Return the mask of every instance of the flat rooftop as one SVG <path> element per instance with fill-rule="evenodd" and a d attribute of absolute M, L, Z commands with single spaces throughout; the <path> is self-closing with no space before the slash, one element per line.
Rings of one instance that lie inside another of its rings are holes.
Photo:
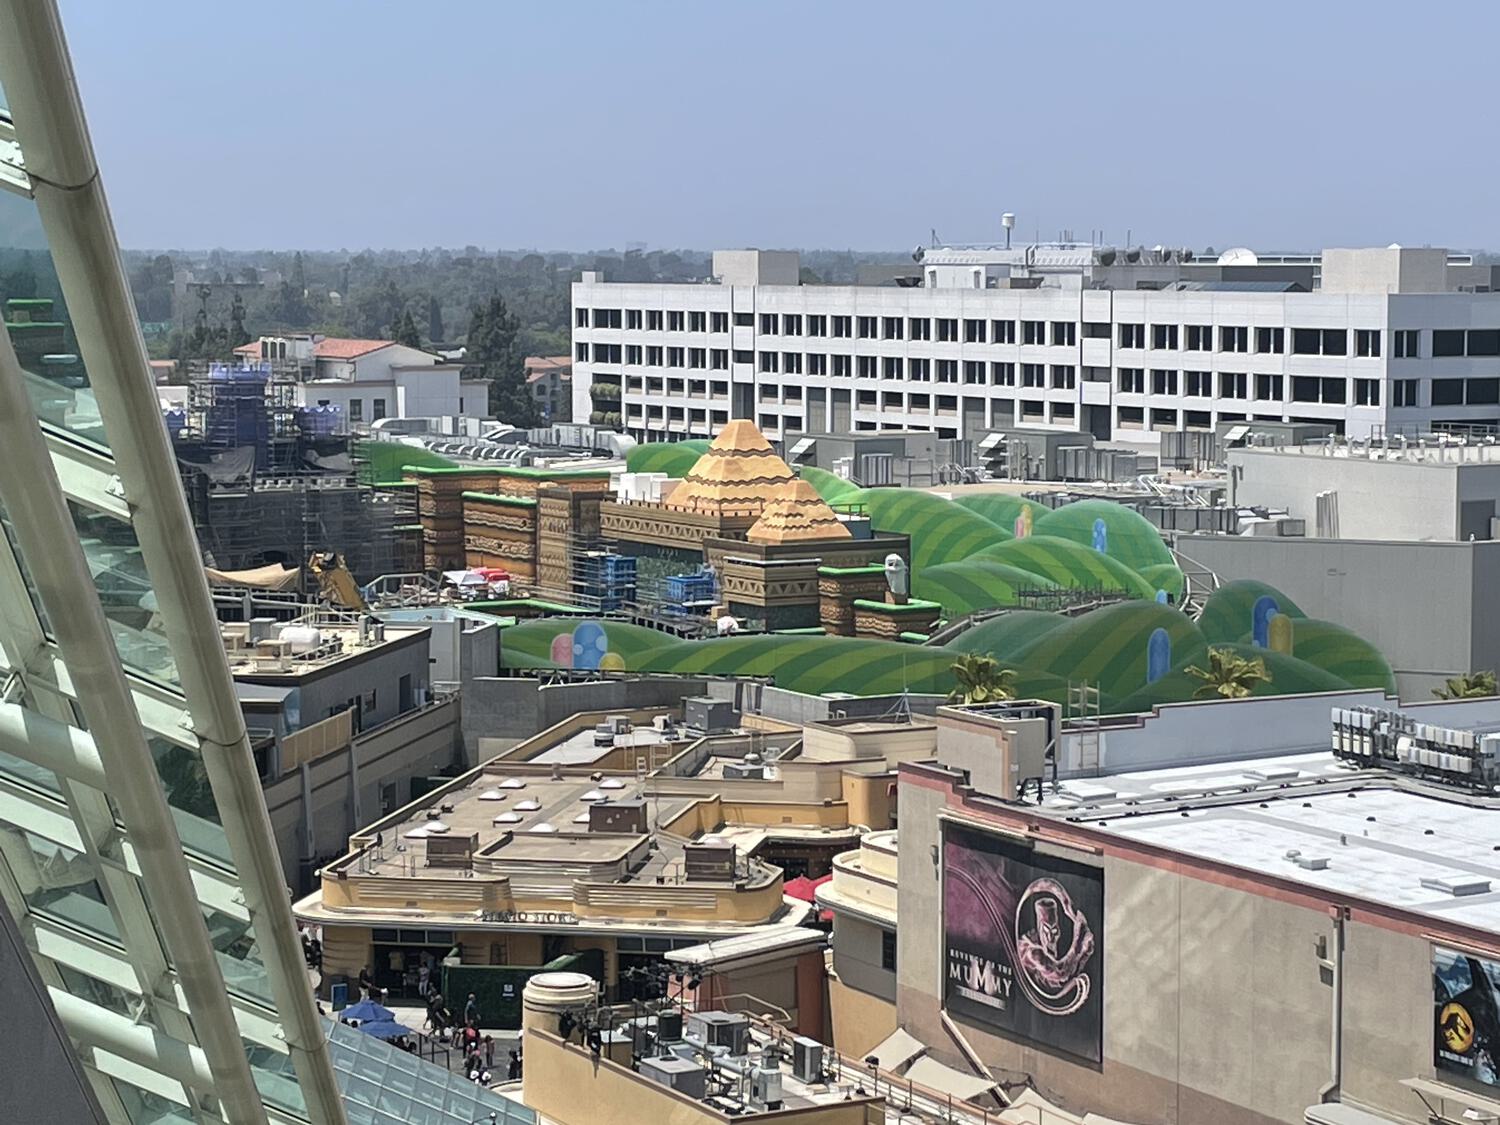
<path fill-rule="evenodd" d="M 1343 765 L 1327 751 L 1221 764 L 1163 769 L 1064 781 L 1042 808 L 1055 817 L 1086 822 L 1090 828 L 1247 870 L 1482 929 L 1500 932 L 1500 803 L 1458 789 Z"/>
<path fill-rule="evenodd" d="M 686 739 L 671 740 L 651 727 L 638 727 L 626 733 L 613 735 L 608 743 L 598 745 L 592 728 L 577 733 L 526 760 L 538 764 L 588 765 L 608 756 L 616 749 L 633 747 L 646 748 L 671 744 L 679 749 L 686 745 Z M 647 755 L 648 766 L 653 759 Z"/>
<path fill-rule="evenodd" d="M 478 835 L 477 857 L 542 868 L 551 864 L 622 863 L 645 836 L 628 833 L 589 833 L 589 808 L 602 801 L 639 799 L 641 786 L 632 778 L 606 777 L 597 782 L 587 777 L 552 778 L 544 775 L 512 774 L 502 770 L 484 773 L 469 787 L 432 796 L 432 806 L 417 809 L 402 822 L 383 830 L 383 845 L 376 855 L 358 865 L 359 874 L 404 878 L 469 880 L 475 877 L 464 867 L 426 866 L 426 839 L 435 835 L 451 838 Z M 681 870 L 682 850 L 664 837 L 635 875 L 669 874 Z M 648 824 L 672 819 L 688 807 L 694 797 L 652 797 L 647 807 Z M 442 832 L 430 827 L 435 823 L 446 827 Z"/>
<path fill-rule="evenodd" d="M 426 632 L 427 626 L 419 624 L 385 624 L 379 640 L 371 632 L 362 636 L 358 624 L 331 623 L 325 620 L 314 624 L 298 621 L 274 623 L 270 628 L 268 640 L 275 642 L 285 635 L 295 639 L 275 653 L 248 641 L 249 624 L 245 622 L 222 623 L 220 629 L 231 674 L 237 677 L 269 677 L 283 681 L 300 679 L 321 673 L 342 662 L 356 659 Z"/>

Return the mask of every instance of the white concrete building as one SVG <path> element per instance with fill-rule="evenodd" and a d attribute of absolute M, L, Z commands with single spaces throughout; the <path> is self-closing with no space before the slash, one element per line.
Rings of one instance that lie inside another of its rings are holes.
<path fill-rule="evenodd" d="M 574 411 L 581 418 L 594 409 L 592 384 L 618 385 L 625 430 L 642 441 L 708 435 L 732 418 L 751 418 L 772 438 L 802 431 L 933 430 L 942 436 L 973 438 L 992 428 L 1016 425 L 1090 432 L 1100 439 L 1153 442 L 1159 432 L 1255 420 L 1328 422 L 1351 436 L 1494 424 L 1500 420 L 1500 296 L 1489 291 L 1493 272 L 1442 250 L 1390 248 L 1271 258 L 1236 249 L 1206 263 L 1178 250 L 1118 251 L 1071 244 L 1016 248 L 943 248 L 923 251 L 907 286 L 798 286 L 795 253 L 750 251 L 715 253 L 716 284 L 615 284 L 590 271 L 573 287 Z"/>
<path fill-rule="evenodd" d="M 298 371 L 297 405 L 307 407 L 339 407 L 348 429 L 357 431 L 385 418 L 408 419 L 487 415 L 487 381 L 461 378 L 462 364 L 445 362 L 435 354 L 391 341 L 324 337 L 313 333 L 266 337 L 235 350 L 248 361 L 266 361 L 275 367 L 294 366 Z"/>

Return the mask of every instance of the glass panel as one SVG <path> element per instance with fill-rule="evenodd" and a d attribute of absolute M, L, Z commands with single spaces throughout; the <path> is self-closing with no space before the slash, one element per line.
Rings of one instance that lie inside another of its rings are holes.
<path fill-rule="evenodd" d="M 234 863 L 200 756 L 196 753 L 158 738 L 152 738 L 149 743 L 180 839 L 187 851 L 232 871 Z"/>
<path fill-rule="evenodd" d="M 0 836 L 12 872 L 29 907 L 37 913 L 54 917 L 113 941 L 120 939 L 101 888 L 95 878 L 92 863 L 85 854 L 21 829 L 9 827 Z"/>
<path fill-rule="evenodd" d="M 42 767 L 0 751 L 0 773 L 31 787 L 52 794 L 60 795 L 61 791 L 56 774 Z"/>
<path fill-rule="evenodd" d="M 274 1006 L 267 976 L 249 922 L 236 919 L 204 905 L 202 911 L 224 980 L 229 991 L 258 1001 L 268 1006 Z"/>
<path fill-rule="evenodd" d="M 132 670 L 160 682 L 175 683 L 177 676 L 174 659 L 166 638 L 158 606 L 133 528 L 128 523 L 88 509 L 69 499 L 68 506 L 122 662 Z"/>
<path fill-rule="evenodd" d="M 171 1101 L 151 1092 L 143 1090 L 120 1079 L 113 1079 L 113 1086 L 124 1107 L 131 1125 L 155 1125 L 162 1122 L 194 1122 L 195 1118 L 186 1106 Z"/>
<path fill-rule="evenodd" d="M 104 981 L 54 960 L 54 967 L 61 977 L 67 992 L 74 996 L 97 1006 L 131 1018 L 139 1023 L 155 1026 L 149 1008 L 143 1008 L 139 998 L 114 984 Z"/>
<path fill-rule="evenodd" d="M 36 206 L 31 200 L 6 191 L 0 193 L 0 311 L 26 378 L 28 394 L 39 418 L 93 445 L 107 446 L 104 430 L 81 355 L 78 340 L 65 305 Z"/>
<path fill-rule="evenodd" d="M 289 1055 L 266 1045 L 242 1039 L 255 1083 L 263 1099 L 268 1105 L 285 1110 L 299 1116 L 305 1116 L 305 1102 Z"/>

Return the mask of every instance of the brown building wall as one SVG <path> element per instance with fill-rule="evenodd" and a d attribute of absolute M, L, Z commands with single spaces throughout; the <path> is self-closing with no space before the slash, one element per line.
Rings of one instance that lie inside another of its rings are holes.
<path fill-rule="evenodd" d="M 848 986 L 836 976 L 830 974 L 828 987 L 831 1042 L 838 1051 L 852 1058 L 862 1059 L 897 1028 L 897 1006 L 888 1001 Z"/>

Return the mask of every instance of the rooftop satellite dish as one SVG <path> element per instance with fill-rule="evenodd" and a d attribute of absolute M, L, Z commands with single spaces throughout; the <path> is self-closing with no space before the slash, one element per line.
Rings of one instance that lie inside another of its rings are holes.
<path fill-rule="evenodd" d="M 925 248 L 919 245 L 913 249 L 911 256 L 914 262 L 921 262 L 925 257 Z"/>
<path fill-rule="evenodd" d="M 1258 264 L 1258 257 L 1253 250 L 1245 247 L 1234 247 L 1222 252 L 1217 259 L 1217 264 L 1221 266 L 1231 265 L 1238 266 L 1248 266 Z"/>
<path fill-rule="evenodd" d="M 1141 250 L 1138 248 L 1128 248 L 1125 252 L 1125 257 L 1126 261 L 1133 264 L 1139 262 L 1141 255 Z"/>
<path fill-rule="evenodd" d="M 1099 250 L 1097 254 L 1097 260 L 1099 265 L 1107 267 L 1115 263 L 1117 256 L 1116 250 L 1112 247 L 1104 247 Z"/>

